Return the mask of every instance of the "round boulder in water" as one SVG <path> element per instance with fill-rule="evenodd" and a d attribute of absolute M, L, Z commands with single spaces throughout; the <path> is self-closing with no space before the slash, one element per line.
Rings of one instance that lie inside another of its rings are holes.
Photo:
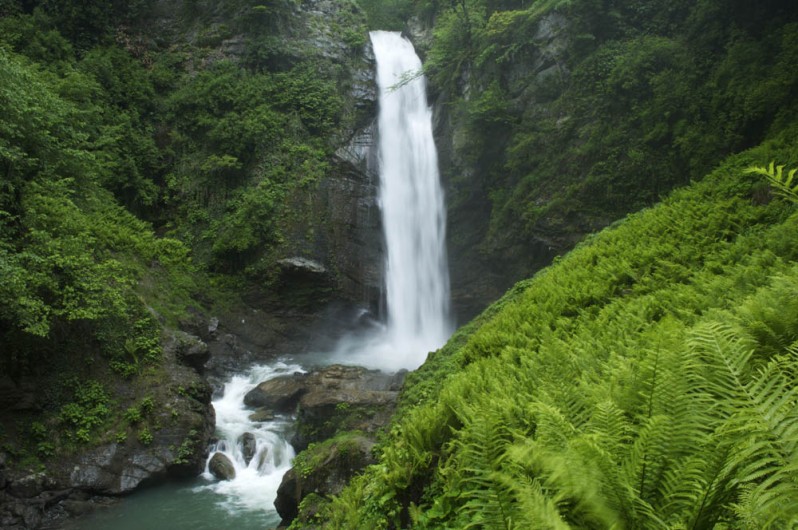
<path fill-rule="evenodd" d="M 218 452 L 214 454 L 209 463 L 209 470 L 218 480 L 231 480 L 235 478 L 236 474 L 234 466 L 230 459 L 225 454 Z"/>
<path fill-rule="evenodd" d="M 239 438 L 237 442 L 241 444 L 242 450 L 242 455 L 247 465 L 249 465 L 250 462 L 255 455 L 257 450 L 257 445 L 255 437 L 253 433 L 249 432 L 244 432 Z"/>

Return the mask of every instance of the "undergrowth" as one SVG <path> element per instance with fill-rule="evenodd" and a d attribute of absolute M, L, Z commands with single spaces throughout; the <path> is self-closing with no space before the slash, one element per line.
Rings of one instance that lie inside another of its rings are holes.
<path fill-rule="evenodd" d="M 678 191 L 660 205 L 635 214 L 587 240 L 533 278 L 520 283 L 507 296 L 459 333 L 408 380 L 399 414 L 381 445 L 379 460 L 323 509 L 330 528 L 788 528 L 798 523 L 798 387 L 795 382 L 798 361 L 798 217 L 794 204 L 769 186 L 762 176 L 744 170 L 751 165 L 763 166 L 774 158 L 794 168 L 798 157 L 790 134 L 729 160 L 701 182 Z"/>

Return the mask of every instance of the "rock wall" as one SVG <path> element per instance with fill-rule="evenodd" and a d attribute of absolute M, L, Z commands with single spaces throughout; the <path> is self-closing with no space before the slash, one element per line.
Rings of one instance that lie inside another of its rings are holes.
<path fill-rule="evenodd" d="M 475 316 L 516 282 L 549 264 L 554 256 L 573 245 L 575 241 L 559 241 L 553 230 L 543 229 L 533 238 L 521 242 L 512 241 L 503 246 L 486 247 L 486 242 L 493 205 L 489 195 L 496 186 L 487 176 L 490 167 L 503 163 L 500 153 L 509 139 L 500 136 L 490 139 L 496 155 L 475 159 L 467 140 L 467 117 L 456 103 L 459 98 L 466 100 L 482 91 L 478 73 L 467 66 L 461 73 L 456 94 L 431 85 L 429 89 L 434 115 L 434 132 L 439 155 L 441 173 L 446 193 L 448 222 L 447 241 L 451 279 L 452 307 L 458 324 L 463 324 Z M 542 17 L 533 40 L 536 44 L 532 51 L 508 64 L 503 74 L 509 86 L 516 112 L 522 113 L 528 107 L 545 107 L 548 101 L 535 92 L 530 79 L 539 79 L 552 75 L 569 76 L 564 57 L 569 36 L 566 31 L 567 21 L 562 15 L 555 13 Z M 432 43 L 432 20 L 423 21 L 413 17 L 408 23 L 405 31 L 423 55 Z"/>
<path fill-rule="evenodd" d="M 127 437 L 79 448 L 47 463 L 41 470 L 33 471 L 17 465 L 7 467 L 8 456 L 0 450 L 0 528 L 7 530 L 59 527 L 63 518 L 82 514 L 108 501 L 107 497 L 128 493 L 143 485 L 170 478 L 194 476 L 203 470 L 209 441 L 215 426 L 213 409 L 210 405 L 211 389 L 200 373 L 207 356 L 207 346 L 197 338 L 181 332 L 169 332 L 164 335 L 164 354 L 160 365 L 152 370 L 152 375 L 132 388 L 124 382 L 119 382 L 116 397 L 134 402 L 147 395 L 154 405 L 147 422 L 151 425 L 152 439 L 142 440 L 135 437 L 136 427 L 128 427 Z M 41 408 L 46 394 L 40 382 L 35 394 L 19 388 L 28 401 L 20 412 Z M 109 439 L 102 432 L 94 435 Z"/>

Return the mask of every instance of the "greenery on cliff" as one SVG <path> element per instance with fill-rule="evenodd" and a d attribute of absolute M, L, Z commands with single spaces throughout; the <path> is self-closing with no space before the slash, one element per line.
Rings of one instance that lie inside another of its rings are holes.
<path fill-rule="evenodd" d="M 672 189 L 702 177 L 727 156 L 760 143 L 797 119 L 798 83 L 794 65 L 798 63 L 798 11 L 793 1 L 771 0 L 756 3 L 734 0 L 671 1 L 651 0 L 558 0 L 529 2 L 466 0 L 450 3 L 426 2 L 415 9 L 432 23 L 434 37 L 428 50 L 425 70 L 453 129 L 453 165 L 447 170 L 450 183 L 449 208 L 454 218 L 487 202 L 491 221 L 476 228 L 479 238 L 466 240 L 470 247 L 476 242 L 487 261 L 498 255 L 512 263 L 511 274 L 529 274 L 539 266 L 533 253 L 547 247 L 562 253 L 584 236 L 630 212 L 657 202 Z"/>
<path fill-rule="evenodd" d="M 3 394 L 20 413 L 0 417 L 0 441 L 11 456 L 32 461 L 83 445 L 124 438 L 126 411 L 136 407 L 137 393 L 161 375 L 161 330 L 179 323 L 190 306 L 207 306 L 223 286 L 245 282 L 267 286 L 273 276 L 285 222 L 292 221 L 294 197 L 309 194 L 329 170 L 329 158 L 358 117 L 351 100 L 344 96 L 352 82 L 348 59 L 359 60 L 366 35 L 363 17 L 353 4 L 344 3 L 322 22 L 299 16 L 291 2 L 155 2 L 13 1 L 0 1 L 0 364 Z M 332 29 L 341 30 L 334 40 L 316 45 L 308 39 Z"/>

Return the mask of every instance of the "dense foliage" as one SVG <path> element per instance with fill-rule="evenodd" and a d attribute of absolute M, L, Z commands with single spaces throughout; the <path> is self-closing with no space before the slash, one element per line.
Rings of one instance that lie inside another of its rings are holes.
<path fill-rule="evenodd" d="M 340 95 L 351 81 L 346 61 L 359 55 L 366 38 L 363 16 L 354 4 L 342 1 L 337 14 L 319 23 L 298 17 L 293 2 L 164 2 L 0 1 L 0 345 L 0 369 L 4 384 L 19 385 L 33 376 L 39 385 L 53 389 L 35 405 L 43 414 L 0 419 L 0 441 L 12 455 L 24 455 L 19 436 L 28 437 L 32 454 L 46 457 L 75 444 L 101 442 L 125 416 L 133 391 L 120 401 L 114 393 L 126 385 L 135 388 L 140 377 L 156 378 L 161 360 L 161 328 L 176 325 L 189 307 L 211 303 L 213 285 L 230 285 L 229 277 L 264 284 L 270 280 L 294 196 L 311 192 L 329 171 L 329 157 L 355 119 L 353 106 Z M 310 40 L 329 27 L 341 32 L 344 44 L 333 59 Z M 41 428 L 30 429 L 31 423 L 59 433 L 39 449 Z M 145 431 L 147 422 L 127 421 Z"/>
<path fill-rule="evenodd" d="M 632 211 L 653 204 L 672 189 L 702 176 L 728 155 L 757 144 L 796 118 L 798 13 L 795 2 L 775 0 L 755 3 L 726 0 L 678 1 L 638 0 L 540 0 L 531 2 L 464 0 L 450 3 L 427 3 L 416 7 L 433 19 L 434 34 L 425 68 L 455 129 L 450 212 L 489 202 L 491 223 L 478 240 L 486 257 L 499 253 L 517 260 L 529 260 L 529 252 L 517 252 L 539 240 L 561 252 L 581 237 Z"/>
<path fill-rule="evenodd" d="M 798 362 L 798 195 L 781 196 L 758 173 L 768 173 L 767 161 L 774 157 L 792 168 L 798 163 L 794 126 L 776 140 L 725 162 L 704 180 L 598 234 L 531 279 L 520 283 L 409 378 L 400 414 L 383 443 L 379 463 L 357 479 L 317 517 L 334 528 L 790 528 L 798 522 L 798 420 L 796 372 Z"/>

